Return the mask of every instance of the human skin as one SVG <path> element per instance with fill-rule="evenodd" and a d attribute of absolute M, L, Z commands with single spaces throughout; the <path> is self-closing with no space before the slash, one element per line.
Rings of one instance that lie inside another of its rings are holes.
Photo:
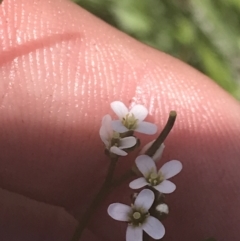
<path fill-rule="evenodd" d="M 205 76 L 189 66 L 176 59 L 142 44 L 108 25 L 72 3 L 64 0 L 5 0 L 0 7 L 0 188 L 0 241 L 69 241 L 77 223 L 75 218 L 81 219 L 82 214 L 100 187 L 104 179 L 109 161 L 103 152 L 103 147 L 98 134 L 102 116 L 109 113 L 113 116 L 109 103 L 117 99 L 128 105 L 138 103 L 143 104 L 151 111 L 148 119 L 162 128 L 170 110 L 177 110 L 178 117 L 174 128 L 165 143 L 166 147 L 159 165 L 171 159 L 179 159 L 183 164 L 183 171 L 172 180 L 177 186 L 177 190 L 166 198 L 170 208 L 170 217 L 163 222 L 166 229 L 165 241 L 200 240 L 208 236 L 215 236 L 218 241 L 239 241 L 240 207 L 240 174 L 240 104 Z M 81 241 L 124 241 L 126 225 L 108 217 L 106 209 L 111 202 L 119 202 L 130 204 L 130 192 L 127 181 L 115 189 L 99 208 L 82 237 Z M 117 176 L 131 167 L 137 154 L 119 160 Z M 143 144 L 155 137 L 141 136 Z"/>

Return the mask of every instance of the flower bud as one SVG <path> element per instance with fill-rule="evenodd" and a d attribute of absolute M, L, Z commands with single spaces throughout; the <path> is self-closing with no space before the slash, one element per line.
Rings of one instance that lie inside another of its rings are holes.
<path fill-rule="evenodd" d="M 158 162 L 161 158 L 163 151 L 165 147 L 164 143 L 163 142 L 152 157 L 152 159 L 156 162 Z M 141 156 L 141 154 L 145 154 L 147 151 L 152 145 L 155 141 L 154 139 L 153 141 L 152 141 L 148 143 L 141 149 L 140 154 Z"/>
<path fill-rule="evenodd" d="M 156 210 L 161 213 L 168 214 L 169 214 L 169 209 L 167 204 L 163 203 L 160 204 L 156 206 Z"/>

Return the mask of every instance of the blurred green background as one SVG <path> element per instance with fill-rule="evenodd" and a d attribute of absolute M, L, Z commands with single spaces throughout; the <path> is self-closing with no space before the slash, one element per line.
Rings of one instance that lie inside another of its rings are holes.
<path fill-rule="evenodd" d="M 145 43 L 180 59 L 196 68 L 210 77 L 240 101 L 240 0 L 73 0 L 78 4 L 110 24 L 139 40 Z"/>

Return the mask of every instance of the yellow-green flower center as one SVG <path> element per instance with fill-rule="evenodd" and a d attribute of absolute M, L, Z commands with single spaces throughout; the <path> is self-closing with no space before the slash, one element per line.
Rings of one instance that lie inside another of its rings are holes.
<path fill-rule="evenodd" d="M 164 180 L 164 176 L 159 172 L 159 173 L 154 172 L 150 172 L 146 179 L 146 180 L 151 186 L 155 186 L 159 184 Z"/>
<path fill-rule="evenodd" d="M 137 220 L 141 218 L 141 213 L 137 212 L 134 212 L 133 215 L 132 215 L 135 220 Z"/>
<path fill-rule="evenodd" d="M 120 141 L 120 134 L 114 131 L 112 137 L 109 148 L 113 146 L 115 146 L 119 147 Z"/>
<path fill-rule="evenodd" d="M 129 213 L 129 224 L 135 226 L 140 226 L 144 223 L 146 219 L 149 215 L 149 213 L 148 212 L 141 208 L 136 208 L 133 206 L 132 206 L 133 208 L 131 213 Z"/>
<path fill-rule="evenodd" d="M 122 117 L 122 123 L 124 126 L 130 130 L 133 130 L 137 128 L 138 121 L 139 120 L 135 118 L 134 114 L 130 113 L 132 114 L 128 113 L 123 119 Z"/>

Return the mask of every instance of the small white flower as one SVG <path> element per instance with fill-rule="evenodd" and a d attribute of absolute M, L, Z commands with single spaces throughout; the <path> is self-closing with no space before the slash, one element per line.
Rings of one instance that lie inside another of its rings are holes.
<path fill-rule="evenodd" d="M 124 221 L 129 223 L 126 233 L 126 241 L 142 241 L 143 230 L 150 236 L 154 239 L 161 239 L 165 233 L 165 229 L 163 225 L 159 220 L 152 216 L 150 216 L 148 211 L 152 205 L 155 197 L 152 191 L 148 189 L 143 189 L 138 195 L 134 203 L 131 207 L 124 204 L 119 203 L 115 203 L 111 204 L 108 208 L 108 214 L 114 219 L 120 221 Z"/>
<path fill-rule="evenodd" d="M 174 160 L 170 161 L 166 163 L 161 167 L 159 171 L 157 171 L 157 168 L 155 163 L 152 158 L 146 155 L 141 155 L 136 158 L 135 162 L 137 167 L 144 177 L 141 177 L 133 181 L 129 184 L 130 188 L 135 189 L 141 188 L 147 185 L 151 186 L 161 193 L 166 193 L 164 194 L 172 193 L 176 188 L 175 184 L 168 180 L 166 180 L 178 174 L 182 169 L 182 165 L 180 161 Z"/>
<path fill-rule="evenodd" d="M 143 121 L 147 116 L 148 114 L 148 110 L 142 105 L 135 105 L 132 109 L 128 110 L 128 109 L 122 102 L 118 101 L 115 101 L 111 103 L 111 107 L 112 109 L 119 118 L 119 120 L 116 120 L 112 121 L 112 126 L 115 131 L 121 133 L 127 132 L 127 131 L 131 130 L 142 133 L 151 135 L 156 133 L 157 131 L 157 127 L 155 124 Z"/>
<path fill-rule="evenodd" d="M 152 158 L 156 163 L 160 160 L 165 147 L 164 143 L 162 143 L 155 153 Z M 152 145 L 155 141 L 154 139 L 153 141 L 152 141 L 148 143 L 141 149 L 140 154 L 145 154 L 147 151 Z"/>
<path fill-rule="evenodd" d="M 131 136 L 131 137 L 120 138 L 119 133 L 116 132 L 112 130 L 112 128 L 111 124 L 112 120 L 110 115 L 105 115 L 102 120 L 102 125 L 99 132 L 100 136 L 106 147 L 110 152 L 120 156 L 125 156 L 128 154 L 122 149 L 125 149 L 133 147 L 136 143 L 137 142 L 136 138 Z"/>

